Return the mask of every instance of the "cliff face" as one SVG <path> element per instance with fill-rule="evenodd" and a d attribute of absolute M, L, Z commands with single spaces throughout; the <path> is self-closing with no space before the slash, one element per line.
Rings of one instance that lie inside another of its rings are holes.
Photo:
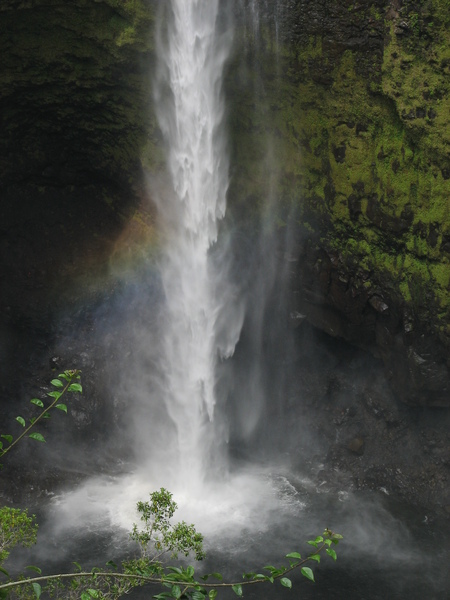
<path fill-rule="evenodd" d="M 61 326 L 61 312 L 67 310 L 79 315 L 80 307 L 98 302 L 101 294 L 108 294 L 108 275 L 110 259 L 118 245 L 126 254 L 130 236 L 135 239 L 147 233 L 152 217 L 138 209 L 143 192 L 141 158 L 145 147 L 154 148 L 155 125 L 149 105 L 151 65 L 153 61 L 152 32 L 154 28 L 154 2 L 142 0 L 1 0 L 0 8 L 0 272 L 0 380 L 3 414 L 7 422 L 13 422 L 17 410 L 13 403 L 20 400 L 17 383 L 33 379 L 36 384 L 46 385 L 49 367 L 72 368 L 83 363 L 79 356 L 48 365 L 50 358 L 57 356 L 52 344 L 80 324 L 71 323 Z M 99 400 L 86 400 L 85 413 L 99 422 Z"/>
<path fill-rule="evenodd" d="M 148 71 L 152 62 L 151 35 L 153 11 L 148 2 L 115 0 L 66 2 L 59 0 L 4 0 L 0 7 L 0 114 L 2 134 L 0 140 L 0 208 L 1 248 L 0 277 L 8 284 L 2 287 L 1 310 L 7 321 L 43 321 L 43 315 L 48 309 L 52 290 L 59 294 L 74 276 L 86 270 L 86 265 L 104 261 L 122 224 L 123 218 L 132 208 L 140 180 L 140 155 L 153 127 L 148 109 L 149 83 Z"/>
<path fill-rule="evenodd" d="M 448 406 L 450 402 L 449 352 L 450 348 L 450 196 L 449 32 L 450 6 L 447 0 L 417 2 L 374 0 L 362 3 L 330 0 L 312 3 L 301 1 L 261 3 L 259 36 L 247 29 L 242 50 L 259 73 L 259 80 L 247 85 L 244 106 L 233 108 L 231 118 L 236 166 L 234 188 L 248 189 L 248 202 L 264 194 L 270 177 L 276 184 L 276 217 L 294 227 L 296 269 L 292 270 L 293 310 L 305 314 L 315 326 L 371 350 L 383 359 L 394 389 L 403 401 L 415 405 Z M 229 88 L 249 74 L 238 60 L 230 71 Z M 245 105 L 256 107 L 253 113 Z"/>
<path fill-rule="evenodd" d="M 399 398 L 412 405 L 449 406 L 450 294 L 449 118 L 450 12 L 448 0 L 372 0 L 360 3 L 350 0 L 238 1 L 234 2 L 236 17 L 235 49 L 226 80 L 232 173 L 229 197 L 232 216 L 237 212 L 252 217 L 263 208 L 282 233 L 289 230 L 293 243 L 289 250 L 292 275 L 292 313 L 304 313 L 316 327 L 369 349 L 382 358 Z M 161 164 L 161 143 L 149 101 L 154 48 L 151 34 L 157 0 L 74 0 L 3 0 L 0 9 L 0 96 L 1 248 L 0 275 L 9 284 L 2 289 L 1 304 L 4 321 L 39 320 L 49 307 L 49 291 L 60 290 L 89 265 L 105 262 L 125 222 L 132 220 L 141 190 L 141 159 L 150 171 L 157 172 Z"/>
<path fill-rule="evenodd" d="M 388 484 L 406 498 L 448 507 L 448 434 L 443 411 L 425 411 L 396 403 L 397 398 L 412 406 L 449 406 L 450 294 L 449 117 L 450 1 L 326 0 L 235 0 L 235 43 L 226 78 L 231 175 L 228 218 L 244 220 L 252 233 L 262 214 L 287 242 L 291 289 L 291 315 L 303 314 L 316 327 L 337 338 L 334 352 L 313 349 L 316 332 L 308 324 L 297 331 L 304 340 L 297 376 L 287 394 L 290 428 L 295 439 L 307 418 L 322 440 L 329 475 L 351 470 L 358 486 L 375 489 Z M 5 404 L 17 390 L 11 374 L 26 371 L 46 383 L 55 310 L 67 301 L 81 321 L 81 331 L 64 360 L 80 360 L 86 387 L 95 390 L 95 380 L 111 356 L 110 341 L 86 352 L 85 334 L 98 316 L 94 308 L 110 291 L 102 289 L 86 309 L 77 310 L 81 276 L 105 272 L 117 241 L 124 246 L 152 229 L 152 214 L 145 214 L 139 203 L 143 190 L 143 169 L 155 175 L 162 169 L 162 143 L 149 102 L 154 61 L 152 34 L 157 0 L 2 0 L 0 7 L 0 194 L 0 330 L 0 376 Z M 102 392 L 92 393 L 73 422 L 82 432 L 98 426 L 100 413 L 112 418 Z M 342 352 L 352 353 L 339 337 L 381 356 L 395 394 L 386 388 L 377 369 L 363 359 L 341 361 Z M 357 388 L 352 379 L 356 370 L 365 376 Z M 117 348 L 116 364 L 123 364 L 122 348 Z M 299 439 L 298 458 L 303 461 L 304 450 Z M 299 402 L 299 389 L 309 401 Z M 39 358 L 30 359 L 36 345 Z M 321 351 L 325 359 L 314 364 Z M 103 360 L 90 360 L 96 352 Z"/>

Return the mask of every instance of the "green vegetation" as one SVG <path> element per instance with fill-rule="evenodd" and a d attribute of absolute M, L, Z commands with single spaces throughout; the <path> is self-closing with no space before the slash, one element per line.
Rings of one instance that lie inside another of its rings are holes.
<path fill-rule="evenodd" d="M 154 585 L 163 590 L 152 597 L 159 600 L 165 598 L 189 598 L 196 600 L 214 599 L 220 590 L 231 588 L 238 597 L 242 597 L 247 586 L 279 582 L 283 587 L 292 588 L 292 581 L 286 576 L 297 568 L 309 581 L 314 581 L 314 574 L 310 567 L 304 566 L 307 562 L 320 562 L 323 551 L 335 561 L 337 557 L 335 547 L 343 537 L 326 528 L 323 534 L 307 542 L 315 549 L 303 558 L 297 551 L 286 554 L 287 564 L 277 567 L 270 565 L 263 568 L 266 573 L 249 572 L 243 574 L 242 581 L 228 583 L 223 581 L 222 574 L 216 572 L 195 577 L 195 567 L 167 566 L 160 559 L 169 552 L 173 560 L 179 552 L 187 556 L 192 552 L 196 560 L 202 560 L 205 556 L 203 549 L 203 538 L 194 527 L 183 522 L 172 525 L 170 520 L 177 507 L 170 492 L 163 488 L 150 494 L 150 502 L 140 502 L 136 506 L 145 528 L 141 529 L 135 524 L 129 537 L 139 545 L 140 553 L 136 558 L 125 560 L 120 568 L 110 560 L 103 569 L 96 567 L 86 573 L 76 562 L 77 572 L 44 576 L 38 567 L 28 567 L 37 572 L 38 576 L 20 578 L 0 584 L 0 597 L 8 598 L 7 593 L 14 592 L 18 598 L 40 598 L 43 593 L 51 597 L 63 597 L 67 600 L 74 599 L 115 599 L 126 595 L 135 587 Z M 36 529 L 23 511 L 17 511 L 21 520 L 20 534 L 13 537 L 17 525 L 11 525 L 11 519 L 0 511 L 1 525 L 11 540 L 11 546 L 18 542 L 28 546 L 36 540 Z M 8 573 L 2 568 L 2 573 Z M 209 582 L 215 578 L 215 583 Z"/>
<path fill-rule="evenodd" d="M 158 600 L 166 598 L 201 600 L 214 600 L 221 589 L 231 589 L 238 597 L 242 597 L 247 586 L 278 582 L 286 588 L 292 588 L 292 581 L 286 576 L 297 568 L 306 579 L 314 581 L 313 571 L 305 564 L 309 562 L 319 562 L 324 551 L 333 561 L 337 559 L 335 547 L 343 537 L 327 528 L 321 536 L 306 542 L 315 549 L 303 557 L 297 551 L 286 554 L 287 563 L 278 567 L 268 565 L 262 569 L 266 573 L 248 572 L 243 574 L 242 581 L 226 583 L 218 572 L 196 576 L 194 567 L 168 566 L 161 560 L 169 553 L 173 560 L 180 553 L 187 557 L 192 553 L 197 562 L 205 558 L 202 535 L 196 531 L 194 525 L 183 522 L 173 524 L 171 520 L 178 506 L 171 493 L 164 489 L 150 493 L 150 500 L 137 502 L 137 510 L 142 524 L 141 529 L 134 523 L 130 536 L 138 551 L 137 556 L 123 561 L 120 567 L 110 560 L 103 568 L 96 567 L 86 572 L 77 562 L 75 572 L 46 575 L 36 566 L 26 567 L 38 575 L 11 578 L 3 565 L 13 547 L 20 545 L 28 547 L 36 543 L 37 531 L 34 515 L 29 518 L 27 510 L 7 507 L 0 509 L 0 572 L 7 580 L 0 583 L 0 598 L 7 599 L 12 597 L 24 600 L 31 600 L 43 597 L 88 600 L 94 599 L 115 600 L 127 594 L 134 588 L 149 585 L 155 586 L 161 591 L 152 597 Z M 68 370 L 50 382 L 57 389 L 47 394 L 54 400 L 45 408 L 43 401 L 36 399 L 31 400 L 32 404 L 42 409 L 38 417 L 31 419 L 27 428 L 24 417 L 18 416 L 15 420 L 26 430 L 14 440 L 10 434 L 0 436 L 8 442 L 7 448 L 0 447 L 0 456 L 4 456 L 26 436 L 40 442 L 46 442 L 42 434 L 30 431 L 55 408 L 67 413 L 67 405 L 60 402 L 62 396 L 69 392 L 81 393 L 80 370 Z"/>
<path fill-rule="evenodd" d="M 7 454 L 26 436 L 40 442 L 45 442 L 45 438 L 41 433 L 33 431 L 41 420 L 50 418 L 52 409 L 57 409 L 67 414 L 67 405 L 59 401 L 67 393 L 82 393 L 82 387 L 79 381 L 81 376 L 79 370 L 66 370 L 51 381 L 51 385 L 57 389 L 48 393 L 48 396 L 54 400 L 46 407 L 41 399 L 34 398 L 29 402 L 42 410 L 37 417 L 30 417 L 28 427 L 26 421 L 22 416 L 17 416 L 16 421 L 25 429 L 15 440 L 11 434 L 2 434 L 0 437 L 6 441 L 8 445 L 5 447 L 3 442 L 0 440 L 0 458 Z"/>
<path fill-rule="evenodd" d="M 31 546 L 36 543 L 38 526 L 34 523 L 35 516 L 28 517 L 28 511 L 9 507 L 2 507 L 0 510 L 0 565 L 7 559 L 10 553 L 9 549 L 19 545 L 26 547 Z M 0 571 L 7 574 L 1 566 Z"/>

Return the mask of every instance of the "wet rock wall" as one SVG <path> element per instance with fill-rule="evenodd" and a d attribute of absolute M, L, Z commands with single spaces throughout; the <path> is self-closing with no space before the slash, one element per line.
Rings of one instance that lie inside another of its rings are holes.
<path fill-rule="evenodd" d="M 246 55 L 247 64 L 239 59 L 231 70 L 229 85 L 244 90 L 230 116 L 235 165 L 233 185 L 248 192 L 241 204 L 245 212 L 269 189 L 273 189 L 274 223 L 293 240 L 289 256 L 292 277 L 292 312 L 306 315 L 315 326 L 364 347 L 384 360 L 387 374 L 398 397 L 409 405 L 448 406 L 450 402 L 449 374 L 450 270 L 448 240 L 450 220 L 448 77 L 449 61 L 449 2 L 428 0 L 423 2 L 379 1 L 359 2 L 329 0 L 325 2 L 258 2 L 259 29 L 244 27 L 240 55 Z M 255 15 L 254 3 L 248 2 L 243 12 Z"/>

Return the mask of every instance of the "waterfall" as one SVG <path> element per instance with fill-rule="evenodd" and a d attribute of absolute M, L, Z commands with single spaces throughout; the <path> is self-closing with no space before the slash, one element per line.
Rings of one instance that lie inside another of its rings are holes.
<path fill-rule="evenodd" d="M 219 31 L 219 0 L 169 0 L 170 7 L 164 20 L 167 30 L 159 33 L 158 55 L 159 65 L 155 96 L 156 113 L 167 147 L 167 164 L 172 189 L 158 200 L 160 226 L 164 233 L 164 245 L 159 266 L 165 295 L 165 308 L 161 330 L 162 346 L 160 367 L 163 380 L 163 400 L 176 431 L 179 468 L 177 478 L 184 481 L 185 486 L 195 490 L 202 482 L 208 462 L 214 461 L 214 451 L 220 444 L 211 425 L 215 409 L 215 373 L 217 357 L 221 354 L 217 326 L 224 303 L 215 286 L 218 277 L 210 258 L 211 248 L 217 240 L 219 220 L 224 216 L 228 183 L 228 163 L 223 126 L 224 105 L 221 88 L 224 65 L 230 49 L 230 30 Z M 232 352 L 237 338 L 227 348 L 228 355 Z"/>
<path fill-rule="evenodd" d="M 135 519 L 136 502 L 145 499 L 149 492 L 164 486 L 172 492 L 179 506 L 178 517 L 195 524 L 212 539 L 229 539 L 232 547 L 242 528 L 261 532 L 269 523 L 268 515 L 277 503 L 279 482 L 271 477 L 268 468 L 257 465 L 228 463 L 227 441 L 227 409 L 219 399 L 218 373 L 227 375 L 227 361 L 233 354 L 241 332 L 248 301 L 231 275 L 233 260 L 228 251 L 228 233 L 220 230 L 220 220 L 224 217 L 229 179 L 222 81 L 232 42 L 231 13 L 232 4 L 218 0 L 163 0 L 160 5 L 157 33 L 157 71 L 154 80 L 154 107 L 165 143 L 167 175 L 149 182 L 149 194 L 157 206 L 160 237 L 157 284 L 158 300 L 150 298 L 148 281 L 154 273 L 153 262 L 136 275 L 140 301 L 135 312 L 128 305 L 129 326 L 124 337 L 131 339 L 131 360 L 122 374 L 116 402 L 125 404 L 127 409 L 122 425 L 125 439 L 129 440 L 134 460 L 124 464 L 123 471 L 113 475 L 93 477 L 74 490 L 54 500 L 57 511 L 55 521 L 62 530 L 76 519 L 100 524 L 100 517 L 128 530 Z M 254 428 L 259 412 L 244 407 L 239 416 Z M 225 400 L 228 383 L 220 388 Z M 247 374 L 251 379 L 256 368 L 252 365 Z M 261 389 L 256 385 L 254 395 L 260 395 Z M 256 354 L 248 360 L 258 363 Z"/>

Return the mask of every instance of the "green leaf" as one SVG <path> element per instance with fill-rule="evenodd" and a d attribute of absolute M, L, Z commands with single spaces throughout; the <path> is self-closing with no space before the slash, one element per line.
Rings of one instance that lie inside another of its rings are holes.
<path fill-rule="evenodd" d="M 65 404 L 61 403 L 59 404 L 58 404 L 54 407 L 56 408 L 60 410 L 61 410 L 67 414 L 67 406 Z"/>
<path fill-rule="evenodd" d="M 271 565 L 268 565 L 262 568 L 265 570 L 269 570 L 272 573 L 277 570 L 276 567 L 275 567 Z"/>
<path fill-rule="evenodd" d="M 77 562 L 73 562 L 74 566 L 75 564 L 76 570 L 77 572 L 81 572 L 82 570 L 82 569 L 81 565 Z"/>
<path fill-rule="evenodd" d="M 39 567 L 31 565 L 29 566 L 26 567 L 26 568 L 34 571 L 41 575 L 42 571 Z"/>
<path fill-rule="evenodd" d="M 292 583 L 290 579 L 285 577 L 280 579 L 280 583 L 285 587 L 290 588 L 292 588 Z"/>
<path fill-rule="evenodd" d="M 77 383 L 73 383 L 69 386 L 68 391 L 71 392 L 82 392 L 82 388 L 81 384 Z"/>
<path fill-rule="evenodd" d="M 222 580 L 223 578 L 221 574 L 219 573 L 214 573 L 210 574 L 206 574 L 202 576 L 200 576 L 200 579 L 203 581 L 207 581 L 209 577 L 214 577 L 217 579 Z"/>
<path fill-rule="evenodd" d="M 177 600 L 181 597 L 181 590 L 179 586 L 174 585 L 173 587 L 172 585 L 172 597 L 176 599 Z"/>
<path fill-rule="evenodd" d="M 186 573 L 189 578 L 193 578 L 195 571 L 193 567 L 192 566 L 188 566 L 186 570 Z"/>
<path fill-rule="evenodd" d="M 287 569 L 287 567 L 283 566 L 274 573 L 275 576 L 278 577 L 284 573 Z"/>
<path fill-rule="evenodd" d="M 205 600 L 206 598 L 206 592 L 203 592 L 199 590 L 195 590 L 192 594 L 191 598 L 193 599 L 191 600 Z"/>
<path fill-rule="evenodd" d="M 215 597 L 216 599 L 218 593 L 217 590 L 213 589 L 209 591 L 208 596 L 209 600 L 215 600 Z"/>
<path fill-rule="evenodd" d="M 308 579 L 314 582 L 314 576 L 313 572 L 310 568 L 306 567 L 303 567 L 301 570 L 301 574 Z"/>
<path fill-rule="evenodd" d="M 9 575 L 8 571 L 7 571 L 2 567 L 0 565 L 0 572 L 4 574 L 8 577 L 9 577 Z"/>
<path fill-rule="evenodd" d="M 115 563 L 111 560 L 107 562 L 106 565 L 107 566 L 111 568 L 116 571 L 118 571 L 118 567 L 116 563 Z"/>
<path fill-rule="evenodd" d="M 24 428 L 25 426 L 25 421 L 22 416 L 17 416 L 16 419 Z"/>
<path fill-rule="evenodd" d="M 38 583 L 32 583 L 32 585 L 36 598 L 39 599 L 41 595 L 42 592 L 41 587 Z"/>
<path fill-rule="evenodd" d="M 57 391 L 53 391 L 46 394 L 50 397 L 52 397 L 57 400 L 61 397 L 62 393 Z"/>
<path fill-rule="evenodd" d="M 97 599 L 99 598 L 99 594 L 98 590 L 96 590 L 91 588 L 87 590 L 87 591 L 91 598 Z"/>
<path fill-rule="evenodd" d="M 309 555 L 308 558 L 309 560 L 313 560 L 319 563 L 321 558 L 319 554 L 311 554 L 313 555 Z"/>
<path fill-rule="evenodd" d="M 286 558 L 290 558 L 301 559 L 301 555 L 297 552 L 293 552 L 286 555 Z"/>
<path fill-rule="evenodd" d="M 63 387 L 64 384 L 58 379 L 54 379 L 49 383 L 55 387 Z"/>
<path fill-rule="evenodd" d="M 42 442 L 46 442 L 45 438 L 39 433 L 33 433 L 29 435 L 29 437 L 37 441 Z"/>
<path fill-rule="evenodd" d="M 9 444 L 11 444 L 13 440 L 13 436 L 5 434 L 2 434 L 1 437 L 6 440 Z"/>
<path fill-rule="evenodd" d="M 29 402 L 41 408 L 45 407 L 42 401 L 42 400 L 35 398 Z"/>
<path fill-rule="evenodd" d="M 327 548 L 326 551 L 327 554 L 332 557 L 332 559 L 336 561 L 337 559 L 337 555 L 334 549 Z"/>
<path fill-rule="evenodd" d="M 307 542 L 307 543 L 317 548 L 318 544 L 316 541 L 310 540 L 308 541 Z"/>
<path fill-rule="evenodd" d="M 80 595 L 80 600 L 91 600 L 91 596 L 86 592 L 82 592 L 81 597 Z"/>
<path fill-rule="evenodd" d="M 240 584 L 235 584 L 237 585 L 233 585 L 232 588 L 233 591 L 238 597 L 242 597 L 243 595 L 242 585 Z"/>

